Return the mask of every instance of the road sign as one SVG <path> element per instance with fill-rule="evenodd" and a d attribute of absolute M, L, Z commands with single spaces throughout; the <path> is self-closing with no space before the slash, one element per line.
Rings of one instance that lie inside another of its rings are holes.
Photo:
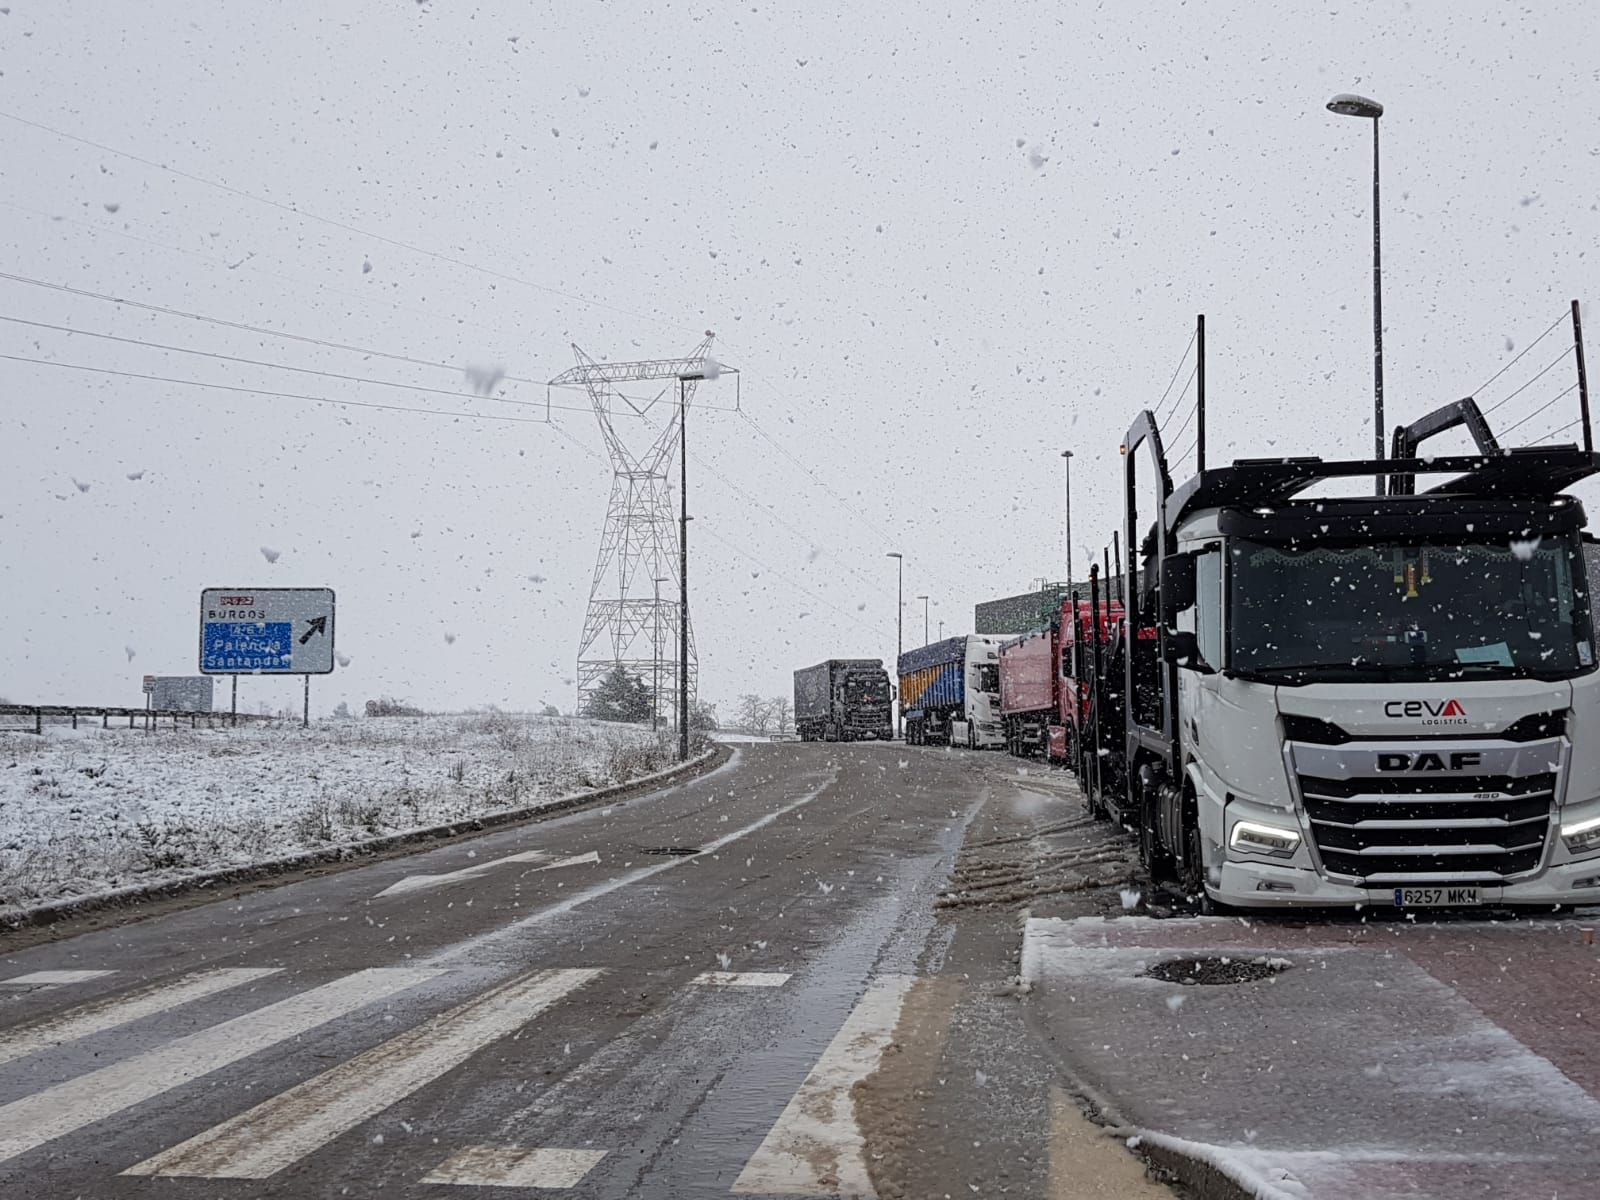
<path fill-rule="evenodd" d="M 259 589 L 243 588 L 213 588 L 202 592 L 201 605 L 200 672 L 209 674 L 326 674 L 334 670 L 334 591 L 326 588 Z"/>
<path fill-rule="evenodd" d="M 154 691 L 155 681 L 155 676 L 147 674 L 143 676 L 142 689 L 145 694 L 150 694 Z"/>

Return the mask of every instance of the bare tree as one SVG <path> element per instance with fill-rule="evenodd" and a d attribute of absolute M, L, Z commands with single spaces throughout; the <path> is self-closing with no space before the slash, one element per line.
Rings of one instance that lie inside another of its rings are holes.
<path fill-rule="evenodd" d="M 738 700 L 737 717 L 738 724 L 750 733 L 759 734 L 766 733 L 773 718 L 768 702 L 755 694 L 743 694 Z"/>
<path fill-rule="evenodd" d="M 770 713 L 777 726 L 776 732 L 780 734 L 786 734 L 791 731 L 793 710 L 792 701 L 786 694 L 773 697 L 769 704 Z"/>

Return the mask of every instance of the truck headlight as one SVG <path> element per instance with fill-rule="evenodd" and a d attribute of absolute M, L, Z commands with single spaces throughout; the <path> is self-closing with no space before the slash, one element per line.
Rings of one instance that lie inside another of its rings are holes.
<path fill-rule="evenodd" d="M 1600 847 L 1600 816 L 1561 826 L 1561 835 L 1569 851 L 1576 853 Z"/>
<path fill-rule="evenodd" d="M 1249 821 L 1238 821 L 1233 825 L 1229 841 L 1230 849 L 1255 854 L 1286 858 L 1293 857 L 1302 839 L 1298 830 Z"/>

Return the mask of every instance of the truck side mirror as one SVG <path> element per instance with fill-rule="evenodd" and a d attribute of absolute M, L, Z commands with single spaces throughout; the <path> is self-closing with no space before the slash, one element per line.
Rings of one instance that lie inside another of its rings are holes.
<path fill-rule="evenodd" d="M 1179 666 L 1207 671 L 1211 670 L 1200 657 L 1197 634 L 1189 631 L 1172 631 L 1167 634 L 1167 644 L 1169 657 Z"/>
<path fill-rule="evenodd" d="M 1163 559 L 1161 578 L 1162 616 L 1164 623 L 1171 624 L 1178 614 L 1194 606 L 1196 602 L 1196 582 L 1195 559 L 1192 554 L 1176 554 Z"/>

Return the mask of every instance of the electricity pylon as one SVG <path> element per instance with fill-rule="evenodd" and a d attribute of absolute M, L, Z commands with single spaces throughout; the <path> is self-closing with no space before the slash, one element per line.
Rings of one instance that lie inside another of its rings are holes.
<path fill-rule="evenodd" d="M 579 712 L 587 712 L 597 684 L 620 665 L 648 688 L 655 682 L 657 711 L 675 711 L 661 699 L 676 695 L 679 683 L 679 583 L 678 511 L 671 470 L 682 443 L 678 388 L 691 401 L 699 378 L 723 371 L 710 356 L 710 335 L 686 358 L 600 364 L 574 344 L 578 365 L 550 380 L 551 386 L 586 388 L 613 467 L 614 475 L 578 653 Z M 669 380 L 669 386 L 648 400 L 630 397 L 618 390 L 618 384 Z M 696 693 L 697 657 L 691 628 L 688 679 L 690 695 Z M 649 419 L 649 413 L 659 405 L 667 418 L 663 425 Z M 614 417 L 622 417 L 633 444 L 618 431 Z M 672 588 L 658 588 L 656 580 L 673 582 Z M 653 434 L 646 444 L 639 433 Z"/>

